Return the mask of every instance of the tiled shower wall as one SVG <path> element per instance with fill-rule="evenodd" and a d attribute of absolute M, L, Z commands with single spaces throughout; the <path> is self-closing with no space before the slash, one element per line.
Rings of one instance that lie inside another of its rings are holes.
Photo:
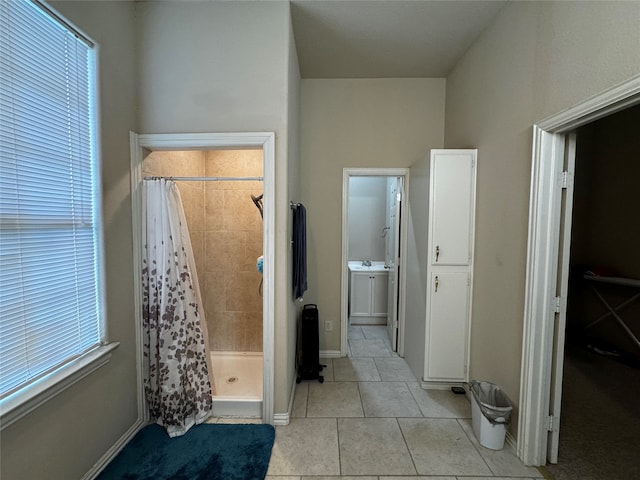
<path fill-rule="evenodd" d="M 263 226 L 259 211 L 251 199 L 251 194 L 257 196 L 263 193 L 263 181 L 229 181 L 191 182 L 179 181 L 178 185 L 181 195 L 192 242 L 210 340 L 210 348 L 214 351 L 235 351 L 262 352 L 262 298 L 260 284 L 262 277 L 256 270 L 256 259 L 263 252 L 262 238 Z M 263 176 L 263 154 L 261 150 L 216 150 L 212 151 L 174 152 L 152 152 L 143 162 L 143 175 L 174 176 L 244 177 Z"/>

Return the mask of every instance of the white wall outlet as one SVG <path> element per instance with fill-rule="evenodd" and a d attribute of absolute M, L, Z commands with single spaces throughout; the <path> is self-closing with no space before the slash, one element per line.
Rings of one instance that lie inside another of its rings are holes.
<path fill-rule="evenodd" d="M 326 320 L 324 323 L 324 330 L 327 332 L 329 332 L 333 330 L 333 322 L 330 320 Z"/>

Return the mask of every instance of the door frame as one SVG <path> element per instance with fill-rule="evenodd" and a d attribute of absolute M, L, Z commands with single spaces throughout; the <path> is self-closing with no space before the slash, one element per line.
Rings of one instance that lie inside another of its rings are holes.
<path fill-rule="evenodd" d="M 560 246 L 560 228 L 563 211 L 561 199 L 562 191 L 559 187 L 566 153 L 566 136 L 578 127 L 634 105 L 640 103 L 640 74 L 574 107 L 548 118 L 533 126 L 533 141 L 525 295 L 520 397 L 520 410 L 517 440 L 517 455 L 527 465 L 545 465 L 547 460 L 549 437 L 549 430 L 555 428 L 550 423 L 551 396 L 553 391 L 561 391 L 562 375 L 557 375 L 552 389 L 551 381 L 555 355 L 564 355 L 564 345 L 559 345 L 559 337 L 554 334 L 555 301 L 559 274 L 562 282 L 566 281 L 566 276 L 559 272 L 559 263 L 562 253 L 568 256 L 567 245 Z M 566 307 L 566 300 L 560 300 L 560 310 Z"/>
<path fill-rule="evenodd" d="M 345 357 L 348 353 L 348 287 L 349 283 L 348 260 L 349 232 L 348 213 L 349 191 L 349 178 L 353 176 L 363 176 L 402 177 L 404 196 L 401 206 L 400 245 L 400 274 L 398 280 L 399 295 L 398 304 L 398 339 L 397 352 L 400 357 L 404 355 L 405 292 L 406 286 L 406 267 L 407 233 L 409 178 L 410 172 L 408 168 L 343 168 L 342 206 L 342 240 L 341 279 L 341 347 L 340 356 Z"/>
<path fill-rule="evenodd" d="M 263 423 L 274 424 L 274 376 L 275 322 L 274 315 L 275 297 L 274 293 L 275 237 L 275 132 L 199 133 L 169 134 L 138 134 L 130 131 L 130 172 L 133 233 L 133 272 L 135 280 L 142 277 L 141 267 L 142 251 L 142 197 L 141 187 L 142 177 L 142 165 L 146 151 L 163 151 L 233 149 L 263 149 L 263 183 L 264 187 L 263 208 L 264 217 L 263 221 L 264 277 L 263 292 L 263 394 L 262 417 Z M 138 404 L 147 421 L 147 409 L 145 405 L 142 371 L 142 283 L 134 280 L 136 348 L 138 385 Z"/>

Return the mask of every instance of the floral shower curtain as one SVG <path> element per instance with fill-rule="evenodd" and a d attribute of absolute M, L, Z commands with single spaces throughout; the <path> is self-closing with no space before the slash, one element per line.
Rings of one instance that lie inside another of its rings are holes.
<path fill-rule="evenodd" d="M 212 385 L 209 375 L 210 358 L 207 346 L 208 338 L 189 234 L 179 192 L 174 182 L 163 179 L 152 179 L 143 181 L 143 203 L 144 213 L 143 237 L 144 253 L 142 274 L 143 290 L 143 364 L 145 393 L 152 421 L 164 426 L 171 437 L 182 435 L 194 425 L 201 423 L 209 416 L 212 406 Z"/>

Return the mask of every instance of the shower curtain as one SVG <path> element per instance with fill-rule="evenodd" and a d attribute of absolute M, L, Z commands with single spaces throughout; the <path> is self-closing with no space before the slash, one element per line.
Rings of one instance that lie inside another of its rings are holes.
<path fill-rule="evenodd" d="M 174 182 L 163 179 L 152 179 L 143 181 L 143 204 L 144 212 L 143 237 L 144 253 L 142 274 L 143 290 L 143 361 L 144 387 L 151 419 L 166 428 L 170 437 L 182 435 L 194 425 L 201 423 L 209 416 L 212 406 L 212 382 L 209 377 L 210 363 L 206 325 L 189 234 L 179 192 Z"/>

